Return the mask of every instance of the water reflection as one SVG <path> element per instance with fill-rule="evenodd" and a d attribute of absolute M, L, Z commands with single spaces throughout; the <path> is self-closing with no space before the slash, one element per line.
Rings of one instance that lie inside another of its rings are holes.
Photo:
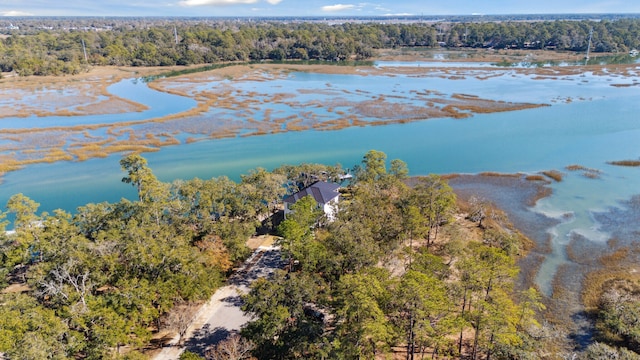
<path fill-rule="evenodd" d="M 498 62 L 488 62 L 443 61 L 450 58 L 444 54 L 433 54 L 434 61 L 417 61 L 413 62 L 393 61 L 375 61 L 374 65 L 379 68 L 402 67 L 448 68 L 494 68 L 498 67 L 509 68 L 532 68 L 563 67 L 589 65 L 640 64 L 640 57 L 625 54 L 601 56 L 592 56 L 588 59 L 582 60 L 550 60 L 538 61 L 532 60 L 512 61 L 506 60 Z"/>

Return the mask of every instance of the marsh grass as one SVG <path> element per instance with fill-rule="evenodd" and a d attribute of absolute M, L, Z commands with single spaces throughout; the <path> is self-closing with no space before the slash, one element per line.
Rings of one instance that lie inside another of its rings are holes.
<path fill-rule="evenodd" d="M 9 172 L 18 170 L 24 167 L 25 163 L 23 162 L 18 161 L 14 159 L 0 159 L 0 175 Z"/>
<path fill-rule="evenodd" d="M 352 123 L 346 118 L 341 118 L 337 119 L 334 119 L 326 121 L 314 123 L 312 126 L 314 129 L 321 130 L 338 130 L 346 128 L 352 126 Z"/>
<path fill-rule="evenodd" d="M 298 118 L 291 121 L 287 122 L 286 127 L 287 130 L 292 131 L 299 131 L 308 130 L 309 128 L 308 126 L 304 125 L 302 125 L 303 121 L 303 119 Z"/>
<path fill-rule="evenodd" d="M 0 137 L 13 143 L 2 146 L 2 153 L 8 160 L 2 164 L 5 169 L 13 169 L 23 165 L 24 161 L 46 161 L 60 159 L 84 160 L 119 151 L 153 151 L 158 147 L 180 143 L 175 137 L 180 134 L 194 135 L 186 138 L 187 143 L 208 139 L 258 135 L 288 131 L 301 131 L 309 129 L 337 130 L 355 126 L 377 126 L 448 117 L 461 119 L 480 113 L 515 110 L 544 105 L 528 104 L 516 104 L 484 99 L 472 94 L 455 94 L 451 96 L 434 90 L 411 90 L 408 94 L 379 95 L 360 89 L 352 91 L 335 87 L 330 83 L 323 89 L 291 89 L 271 94 L 258 91 L 245 91 L 228 84 L 204 85 L 227 77 L 242 81 L 267 81 L 286 78 L 293 71 L 339 74 L 356 74 L 358 70 L 353 67 L 338 67 L 325 64 L 306 65 L 288 63 L 284 64 L 228 64 L 221 68 L 188 70 L 188 74 L 171 73 L 170 77 L 146 83 L 151 89 L 182 96 L 188 96 L 197 101 L 196 106 L 183 112 L 161 117 L 110 124 L 98 124 L 32 129 L 0 130 Z M 158 69 L 136 69 L 112 69 L 106 77 L 104 73 L 88 77 L 57 80 L 43 85 L 30 82 L 28 86 L 18 86 L 23 95 L 17 93 L 13 82 L 3 89 L 0 81 L 0 98 L 18 100 L 33 92 L 42 97 L 43 105 L 36 108 L 29 106 L 18 109 L 25 116 L 53 114 L 72 116 L 93 113 L 115 113 L 147 110 L 143 105 L 109 94 L 106 87 L 124 78 L 152 73 L 159 74 Z M 470 76 L 489 77 L 491 72 L 467 69 L 439 69 L 432 76 L 442 76 L 454 78 Z M 424 77 L 424 69 L 399 69 L 391 71 L 369 68 L 366 74 L 392 76 L 395 72 L 409 76 Z M 300 94 L 315 94 L 335 97 L 329 101 L 317 100 L 304 102 L 292 101 Z M 283 116 L 266 107 L 273 104 L 283 104 L 293 109 L 295 115 Z M 312 108 L 322 108 L 335 112 L 337 119 L 316 116 Z M 46 91 L 60 92 L 64 97 L 45 99 Z M 557 72 L 538 70 L 541 75 L 558 76 Z M 365 100 L 347 101 L 342 96 L 356 96 Z M 261 111 L 265 119 L 254 119 Z M 41 148 L 41 152 L 27 150 Z"/>
<path fill-rule="evenodd" d="M 519 178 L 523 176 L 520 174 L 501 173 L 497 172 L 483 172 L 479 173 L 480 176 L 493 177 L 500 177 L 515 178 Z"/>
<path fill-rule="evenodd" d="M 529 254 L 527 258 L 519 263 L 520 267 L 520 280 L 524 287 L 532 287 L 537 288 L 536 280 L 536 276 L 546 257 L 542 254 Z"/>
<path fill-rule="evenodd" d="M 442 179 L 445 180 L 449 180 L 453 179 L 458 178 L 462 175 L 455 173 L 453 174 L 446 174 L 441 176 Z"/>
<path fill-rule="evenodd" d="M 237 136 L 237 132 L 236 132 L 229 130 L 221 129 L 223 130 L 215 131 L 217 132 L 212 132 L 209 136 L 210 139 L 232 138 Z"/>
<path fill-rule="evenodd" d="M 575 165 L 569 165 L 564 168 L 568 170 L 571 171 L 575 171 L 586 170 L 587 168 L 583 166 L 574 164 Z"/>
<path fill-rule="evenodd" d="M 552 294 L 551 298 L 556 300 L 555 305 L 560 307 L 560 309 L 556 309 L 556 311 L 560 310 L 560 314 L 554 314 L 550 315 L 557 318 L 560 317 L 560 319 L 570 313 L 569 307 L 570 303 L 565 299 L 573 298 L 573 294 L 568 287 L 566 287 L 563 279 L 570 271 L 569 269 L 571 266 L 567 264 L 563 264 L 557 267 L 556 275 L 552 282 Z"/>
<path fill-rule="evenodd" d="M 570 165 L 565 167 L 566 170 L 571 171 L 582 171 L 582 175 L 587 178 L 596 179 L 600 178 L 602 171 L 597 169 L 589 168 L 579 165 Z"/>
<path fill-rule="evenodd" d="M 148 106 L 126 99 L 114 96 L 110 96 L 108 99 L 94 104 L 76 107 L 77 115 L 81 115 L 86 114 L 86 115 L 109 114 L 123 113 L 140 112 L 149 110 Z"/>
<path fill-rule="evenodd" d="M 608 164 L 617 166 L 634 167 L 639 167 L 640 165 L 640 160 L 622 160 L 620 161 L 611 161 L 607 162 Z"/>
<path fill-rule="evenodd" d="M 456 106 L 452 105 L 447 105 L 442 108 L 442 110 L 446 115 L 446 117 L 450 117 L 456 119 L 461 119 L 468 118 L 472 116 L 472 114 L 468 113 L 464 113 L 460 112 Z"/>
<path fill-rule="evenodd" d="M 538 181 L 547 182 L 548 184 L 548 179 L 542 175 L 537 174 L 534 174 L 525 176 L 526 181 Z"/>
<path fill-rule="evenodd" d="M 563 175 L 560 171 L 554 170 L 550 170 L 546 171 L 543 171 L 542 174 L 551 179 L 557 182 L 561 182 L 563 179 Z"/>
<path fill-rule="evenodd" d="M 73 156 L 61 149 L 52 149 L 47 152 L 43 158 L 42 157 L 43 162 L 49 163 L 53 163 L 59 161 L 69 161 L 73 160 Z"/>
<path fill-rule="evenodd" d="M 606 268 L 591 272 L 586 277 L 581 294 L 582 301 L 587 311 L 592 312 L 596 311 L 600 302 L 600 298 L 605 288 L 606 284 L 615 281 L 626 280 L 637 284 L 640 283 L 640 273 L 634 271 L 633 267 L 617 267 L 613 268 Z"/>
<path fill-rule="evenodd" d="M 87 160 L 92 157 L 100 157 L 96 155 L 103 152 L 103 148 L 107 146 L 111 141 L 106 140 L 98 144 L 99 143 L 83 144 L 75 147 L 68 150 L 70 154 L 74 156 L 77 161 L 83 161 Z"/>

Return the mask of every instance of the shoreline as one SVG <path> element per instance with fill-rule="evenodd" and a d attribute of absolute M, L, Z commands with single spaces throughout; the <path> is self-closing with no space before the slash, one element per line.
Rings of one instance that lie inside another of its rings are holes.
<path fill-rule="evenodd" d="M 2 117 L 25 118 L 25 129 L 0 129 L 0 176 L 28 165 L 64 161 L 82 161 L 93 158 L 101 158 L 117 153 L 158 151 L 162 147 L 224 138 L 254 136 L 294 131 L 329 131 L 362 126 L 380 126 L 443 118 L 464 119 L 478 114 L 517 111 L 546 106 L 560 102 L 570 102 L 574 99 L 551 99 L 549 104 L 513 103 L 482 98 L 476 95 L 452 94 L 446 100 L 436 89 L 412 94 L 412 100 L 420 100 L 425 106 L 397 106 L 392 95 L 356 101 L 343 101 L 330 104 L 302 104 L 294 97 L 301 94 L 277 94 L 269 103 L 292 107 L 292 116 L 274 117 L 271 112 L 259 107 L 267 104 L 252 100 L 253 93 L 241 93 L 232 87 L 226 90 L 202 91 L 197 88 L 212 81 L 268 81 L 285 78 L 292 72 L 305 72 L 317 74 L 370 76 L 426 76 L 424 67 L 401 67 L 341 66 L 336 64 L 263 63 L 254 64 L 232 64 L 204 71 L 162 78 L 167 72 L 203 69 L 210 65 L 159 67 L 124 67 L 116 66 L 94 67 L 88 72 L 77 75 L 57 77 L 11 77 L 0 79 L 0 110 Z M 496 76 L 504 76 L 504 71 L 550 80 L 562 80 L 562 76 L 588 72 L 620 78 L 631 77 L 638 68 L 637 64 L 522 68 L 477 68 L 474 63 L 492 61 L 517 61 L 574 60 L 580 57 L 578 53 L 543 50 L 518 50 L 401 48 L 379 50 L 371 61 L 428 61 L 435 64 L 426 75 L 454 80 L 468 78 L 483 80 Z M 196 101 L 196 106 L 185 111 L 152 118 L 104 124 L 85 124 L 44 128 L 28 128 L 28 117 L 65 116 L 69 117 L 142 112 L 147 106 L 107 92 L 107 87 L 125 78 L 159 77 L 148 84 L 150 89 L 174 95 L 189 97 Z M 247 113 L 245 122 L 226 117 L 210 121 L 212 107 Z M 321 120 L 312 111 L 306 110 L 308 106 L 325 108 L 334 118 Z M 7 106 L 29 92 L 36 95 L 35 102 L 16 106 Z M 436 66 L 450 62 L 464 62 L 470 66 L 449 68 Z M 443 59 L 434 59 L 434 54 L 449 54 Z M 315 89 L 318 94 L 337 89 Z M 612 82 L 610 86 L 622 86 Z"/>
<path fill-rule="evenodd" d="M 264 112 L 264 119 L 255 119 L 250 115 L 262 104 L 252 99 L 252 93 L 236 93 L 233 88 L 222 91 L 198 91 L 198 85 L 229 79 L 236 81 L 265 81 L 286 78 L 290 72 L 306 72 L 320 74 L 370 76 L 390 76 L 423 73 L 425 68 L 406 69 L 314 64 L 261 63 L 257 64 L 233 64 L 202 72 L 191 73 L 163 79 L 161 75 L 170 71 L 208 68 L 204 66 L 147 68 L 98 67 L 80 75 L 57 77 L 4 78 L 0 80 L 0 102 L 7 104 L 18 103 L 18 106 L 0 106 L 0 111 L 6 117 L 25 118 L 25 129 L 0 129 L 0 175 L 32 164 L 82 160 L 105 157 L 115 153 L 158 151 L 161 147 L 230 137 L 249 136 L 308 130 L 328 131 L 361 126 L 376 126 L 444 118 L 464 119 L 477 114 L 521 110 L 550 105 L 530 103 L 513 103 L 480 98 L 474 95 L 454 94 L 446 100 L 436 91 L 412 94 L 413 100 L 424 102 L 424 106 L 398 106 L 390 97 L 368 95 L 371 99 L 367 101 L 345 101 L 325 105 L 334 118 L 320 119 L 293 97 L 298 96 L 295 92 L 268 100 L 270 104 L 280 104 L 293 108 L 293 114 L 283 118 L 273 118 L 268 110 Z M 43 128 L 28 128 L 28 117 L 112 115 L 141 112 L 148 107 L 107 92 L 107 87 L 123 79 L 147 76 L 160 76 L 148 85 L 150 89 L 174 95 L 190 97 L 196 101 L 196 106 L 183 112 L 132 121 Z M 235 111 L 244 111 L 248 117 L 246 122 L 223 119 L 214 122 L 208 121 L 210 109 L 215 107 Z M 455 74 L 446 68 L 438 77 L 456 77 L 467 69 L 456 69 Z M 35 103 L 21 103 L 19 99 L 29 94 L 36 97 Z M 350 109 L 347 114 L 333 107 Z M 483 72 L 501 71 L 494 68 Z"/>
<path fill-rule="evenodd" d="M 637 241 L 638 227 L 637 220 L 640 216 L 640 195 L 634 195 L 632 198 L 621 203 L 622 207 L 609 207 L 593 214 L 604 230 L 611 235 L 607 242 L 595 243 L 577 234 L 573 234 L 569 243 L 566 247 L 567 261 L 558 268 L 553 277 L 551 285 L 553 289 L 551 296 L 544 296 L 543 301 L 547 309 L 540 315 L 553 326 L 562 327 L 578 348 L 589 344 L 596 331 L 593 327 L 593 313 L 597 308 L 599 296 L 610 282 L 619 280 L 640 281 L 640 245 Z M 523 289 L 533 286 L 538 288 L 535 278 L 550 251 L 549 244 L 551 240 L 547 230 L 560 223 L 559 219 L 551 218 L 531 210 L 537 201 L 547 196 L 552 196 L 547 182 L 538 180 L 528 180 L 525 174 L 454 174 L 446 176 L 450 185 L 463 201 L 472 196 L 478 196 L 493 203 L 496 207 L 505 212 L 515 228 L 536 244 L 524 257 L 517 260 L 520 271 L 517 286 Z"/>
<path fill-rule="evenodd" d="M 535 277 L 546 255 L 551 253 L 550 243 L 551 239 L 547 230 L 558 224 L 559 220 L 532 211 L 532 209 L 539 200 L 552 195 L 549 181 L 540 179 L 526 174 L 480 174 L 452 174 L 445 177 L 459 198 L 466 202 L 472 196 L 488 201 L 506 214 L 513 226 L 531 241 L 534 245 L 523 258 L 519 259 L 521 269 L 519 283 L 524 288 L 535 285 Z"/>
<path fill-rule="evenodd" d="M 357 99 L 340 98 L 345 89 L 327 87 L 305 92 L 301 89 L 276 94 L 272 99 L 252 91 L 240 92 L 237 87 L 223 85 L 224 80 L 260 82 L 284 79 L 292 72 L 333 75 L 430 77 L 454 80 L 470 78 L 485 80 L 498 76 L 518 74 L 546 80 L 564 80 L 563 76 L 589 72 L 596 76 L 632 77 L 637 69 L 637 65 L 616 65 L 604 66 L 579 66 L 532 68 L 473 67 L 474 62 L 507 57 L 511 59 L 567 59 L 577 54 L 546 51 L 531 52 L 514 50 L 410 50 L 381 50 L 374 60 L 398 59 L 416 61 L 427 59 L 435 64 L 461 61 L 457 57 L 464 54 L 464 60 L 469 66 L 449 68 L 441 67 L 400 67 L 342 66 L 335 64 L 260 63 L 256 64 L 231 64 L 210 69 L 207 65 L 183 67 L 95 67 L 90 72 L 72 76 L 11 78 L 0 79 L 0 109 L 5 116 L 24 117 L 25 129 L 0 129 L 0 181 L 3 174 L 34 164 L 52 163 L 60 161 L 80 161 L 128 152 L 155 152 L 165 146 L 178 145 L 225 138 L 255 136 L 295 131 L 330 131 L 363 126 L 380 126 L 443 118 L 462 119 L 485 113 L 518 111 L 570 101 L 574 99 L 550 99 L 548 103 L 513 103 L 461 93 L 445 94 L 431 88 L 402 95 L 400 101 L 419 102 L 413 105 L 398 106 L 394 95 L 380 96 L 364 91 L 356 90 Z M 28 116 L 78 116 L 131 114 L 145 110 L 147 106 L 107 92 L 107 87 L 123 79 L 157 76 L 147 85 L 150 89 L 172 95 L 189 97 L 197 102 L 194 107 L 185 111 L 132 121 L 37 128 L 28 128 Z M 296 96 L 315 94 L 326 96 L 330 95 L 339 100 L 329 103 L 313 102 L 301 103 Z M 291 108 L 289 116 L 282 117 L 265 108 L 269 103 Z M 35 102 L 14 107 L 6 105 L 18 102 L 25 95 L 35 96 Z M 166 72 L 198 69 L 208 70 L 163 78 Z M 433 60 L 433 53 L 452 52 L 450 60 Z M 220 89 L 198 89 L 214 81 L 223 84 Z M 212 120 L 211 109 L 219 109 L 229 113 Z M 325 109 L 330 117 L 318 116 L 311 108 Z M 44 97 L 48 100 L 37 105 Z"/>

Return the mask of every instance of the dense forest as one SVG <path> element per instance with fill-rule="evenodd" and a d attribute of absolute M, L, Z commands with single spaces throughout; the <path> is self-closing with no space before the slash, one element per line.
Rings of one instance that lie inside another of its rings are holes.
<path fill-rule="evenodd" d="M 544 358 L 639 359 L 637 284 L 614 280 L 601 296 L 594 317 L 597 340 L 575 358 L 573 345 L 558 326 L 536 321 L 544 311 L 543 299 L 534 288 L 516 287 L 517 259 L 525 254 L 529 243 L 509 222 L 505 215 L 480 198 L 461 203 L 445 180 L 435 175 L 409 179 L 407 165 L 399 159 L 388 162 L 385 153 L 371 150 L 353 171 L 354 179 L 344 187 L 334 220 L 324 217 L 311 197 L 304 197 L 291 207 L 294 212 L 278 224 L 271 221 L 282 206 L 282 198 L 316 181 L 340 181 L 341 167 L 311 164 L 285 165 L 271 171 L 256 169 L 235 182 L 225 177 L 160 182 L 143 157 L 133 154 L 122 159 L 123 181 L 136 189 L 138 200 L 113 203 L 86 204 L 72 214 L 62 211 L 38 213 L 38 204 L 20 193 L 10 198 L 4 216 L 11 216 L 14 230 L 0 234 L 0 351 L 9 359 L 142 359 L 153 335 L 164 329 L 181 335 L 193 314 L 193 305 L 203 302 L 250 253 L 245 241 L 259 229 L 279 232 L 283 256 L 289 266 L 268 279 L 257 279 L 244 299 L 244 310 L 256 316 L 234 340 L 247 351 L 243 357 L 225 356 L 221 345 L 206 352 L 207 359 L 358 359 L 401 355 L 406 358 L 533 359 Z M 183 359 L 200 358 L 195 354 L 186 352 Z"/>
<path fill-rule="evenodd" d="M 148 21 L 139 19 L 128 22 L 118 21 L 73 25 L 73 20 L 64 20 L 65 27 L 37 26 L 28 31 L 5 30 L 9 34 L 0 39 L 0 71 L 25 75 L 49 75 L 72 74 L 84 71 L 91 65 L 152 66 L 186 65 L 238 61 L 263 61 L 302 60 L 337 61 L 370 59 L 377 49 L 407 47 L 435 47 L 515 49 L 552 49 L 566 51 L 586 51 L 590 32 L 593 29 L 592 52 L 627 52 L 640 47 L 640 19 L 623 18 L 614 20 L 590 21 L 533 21 L 389 23 L 380 22 L 364 23 L 345 22 L 334 24 L 315 22 L 294 22 L 204 21 L 200 23 L 163 20 Z"/>

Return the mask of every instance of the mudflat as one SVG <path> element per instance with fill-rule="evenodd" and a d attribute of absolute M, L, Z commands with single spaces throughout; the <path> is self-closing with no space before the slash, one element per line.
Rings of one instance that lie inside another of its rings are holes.
<path fill-rule="evenodd" d="M 440 118 L 465 118 L 474 114 L 520 110 L 549 105 L 534 103 L 514 103 L 465 94 L 455 94 L 446 98 L 435 89 L 412 95 L 424 105 L 416 106 L 401 105 L 393 99 L 371 93 L 367 99 L 351 100 L 344 98 L 327 103 L 301 103 L 295 97 L 306 91 L 308 95 L 340 91 L 335 89 L 287 89 L 269 98 L 250 92 L 241 93 L 234 87 L 205 88 L 203 84 L 228 80 L 234 83 L 268 81 L 286 78 L 292 71 L 334 75 L 436 77 L 455 80 L 469 78 L 484 80 L 509 72 L 530 75 L 547 80 L 588 72 L 605 75 L 604 67 L 599 65 L 519 68 L 481 67 L 477 63 L 557 60 L 575 61 L 581 54 L 546 51 L 492 50 L 473 50 L 440 51 L 445 56 L 434 60 L 433 51 L 409 50 L 383 50 L 378 53 L 376 60 L 389 61 L 428 61 L 430 68 L 416 67 L 341 66 L 324 64 L 270 63 L 236 64 L 205 71 L 197 71 L 203 66 L 157 68 L 93 67 L 89 72 L 73 76 L 53 77 L 19 77 L 4 73 L 0 83 L 0 129 L 3 118 L 24 118 L 24 127 L 0 130 L 0 173 L 15 170 L 29 164 L 60 161 L 80 161 L 91 158 L 107 156 L 112 153 L 157 151 L 160 147 L 217 138 L 268 134 L 287 131 L 316 130 L 333 130 L 356 126 L 383 125 Z M 154 90 L 188 97 L 196 101 L 194 108 L 164 116 L 106 124 L 83 124 L 42 128 L 31 125 L 29 119 L 54 116 L 75 117 L 109 114 L 137 113 L 147 110 L 147 106 L 109 93 L 108 87 L 124 79 L 158 75 L 178 70 L 191 70 L 195 72 L 165 78 L 161 77 L 147 84 Z M 636 65 L 607 65 L 606 76 L 614 74 L 620 78 L 636 76 Z M 236 116 L 211 120 L 207 112 L 214 108 L 228 109 L 244 114 L 239 121 Z M 272 105 L 285 105 L 295 110 L 296 115 L 280 116 L 267 108 Z M 320 119 L 315 112 L 314 107 L 335 115 L 330 119 Z M 446 67 L 446 62 L 463 62 L 469 66 Z M 356 90 L 366 94 L 367 89 Z"/>

